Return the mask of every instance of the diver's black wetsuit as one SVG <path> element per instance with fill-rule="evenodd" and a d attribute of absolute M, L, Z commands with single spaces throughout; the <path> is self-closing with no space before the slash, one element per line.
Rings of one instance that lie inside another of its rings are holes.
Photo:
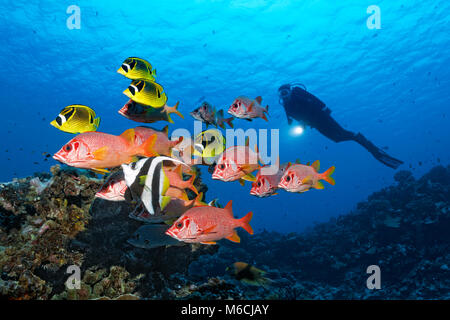
<path fill-rule="evenodd" d="M 347 141 L 352 140 L 357 142 L 365 148 L 378 160 L 387 166 L 395 169 L 403 162 L 390 156 L 368 140 L 360 133 L 356 134 L 341 127 L 331 116 L 331 110 L 327 108 L 325 104 L 312 94 L 306 91 L 306 88 L 285 84 L 279 88 L 279 94 L 281 99 L 280 103 L 284 106 L 289 124 L 292 124 L 292 118 L 316 129 L 325 136 L 336 142 Z"/>

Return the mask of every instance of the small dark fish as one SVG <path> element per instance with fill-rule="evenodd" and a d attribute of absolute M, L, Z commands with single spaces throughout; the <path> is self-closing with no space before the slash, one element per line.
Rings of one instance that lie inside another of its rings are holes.
<path fill-rule="evenodd" d="M 141 226 L 132 236 L 127 242 L 132 245 L 139 248 L 148 249 L 165 246 L 180 245 L 184 245 L 184 243 L 173 238 L 165 234 L 165 233 L 170 226 L 162 224 L 150 224 Z"/>
<path fill-rule="evenodd" d="M 231 270 L 236 280 L 238 280 L 251 285 L 260 286 L 265 286 L 270 284 L 274 281 L 268 278 L 263 277 L 266 273 L 266 272 L 244 262 L 235 262 L 231 267 L 227 268 L 227 272 Z"/>

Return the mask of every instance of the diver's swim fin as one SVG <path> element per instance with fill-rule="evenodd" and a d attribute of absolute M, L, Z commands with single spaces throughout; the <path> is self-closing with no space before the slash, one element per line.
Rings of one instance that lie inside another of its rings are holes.
<path fill-rule="evenodd" d="M 394 158 L 390 156 L 385 152 L 379 148 L 374 145 L 373 143 L 368 140 L 360 133 L 359 133 L 354 136 L 354 140 L 368 150 L 376 159 L 384 164 L 389 167 L 394 168 L 392 169 L 397 169 L 398 166 L 404 163 L 403 161 Z"/>

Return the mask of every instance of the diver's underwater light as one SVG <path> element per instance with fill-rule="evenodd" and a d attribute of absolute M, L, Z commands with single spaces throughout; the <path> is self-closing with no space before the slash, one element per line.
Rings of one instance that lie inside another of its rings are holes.
<path fill-rule="evenodd" d="M 304 128 L 302 126 L 298 125 L 299 126 L 295 126 L 292 130 L 293 135 L 300 135 L 304 132 Z"/>

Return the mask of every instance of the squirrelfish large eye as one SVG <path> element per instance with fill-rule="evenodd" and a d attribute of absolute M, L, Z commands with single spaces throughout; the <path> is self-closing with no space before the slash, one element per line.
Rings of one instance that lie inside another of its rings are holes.
<path fill-rule="evenodd" d="M 257 184 L 258 187 L 261 187 L 261 181 L 258 181 Z"/>
<path fill-rule="evenodd" d="M 64 150 L 67 152 L 70 152 L 72 150 L 72 146 L 69 144 L 68 144 L 64 146 Z"/>
<path fill-rule="evenodd" d="M 290 175 L 286 176 L 286 180 L 288 183 L 291 179 L 291 178 Z"/>
<path fill-rule="evenodd" d="M 225 169 L 225 165 L 224 164 L 220 164 L 219 167 L 220 170 L 224 170 Z"/>
<path fill-rule="evenodd" d="M 179 229 L 181 229 L 183 225 L 183 224 L 184 223 L 180 222 L 176 224 L 176 228 Z"/>

